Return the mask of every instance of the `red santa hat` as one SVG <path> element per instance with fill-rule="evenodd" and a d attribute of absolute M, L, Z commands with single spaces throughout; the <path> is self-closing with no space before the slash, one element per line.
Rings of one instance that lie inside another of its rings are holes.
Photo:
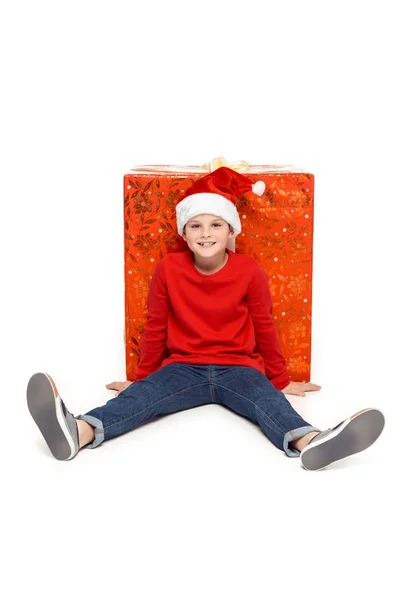
<path fill-rule="evenodd" d="M 236 207 L 237 196 L 251 191 L 260 197 L 265 191 L 265 183 L 261 181 L 254 183 L 247 177 L 227 167 L 221 167 L 216 170 L 196 180 L 194 184 L 186 190 L 185 194 L 176 206 L 177 227 L 179 235 L 183 235 L 183 228 L 190 219 L 201 214 L 212 214 L 225 220 L 232 226 L 235 236 L 241 232 L 241 223 Z"/>

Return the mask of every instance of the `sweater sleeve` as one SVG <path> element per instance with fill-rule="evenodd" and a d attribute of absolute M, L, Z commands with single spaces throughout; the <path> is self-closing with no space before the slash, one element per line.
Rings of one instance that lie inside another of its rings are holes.
<path fill-rule="evenodd" d="M 266 375 L 271 382 L 277 389 L 281 390 L 289 384 L 290 380 L 286 367 L 286 361 L 281 352 L 279 340 L 277 332 L 272 315 L 272 300 L 269 285 L 269 280 L 268 276 L 262 268 L 257 264 L 254 269 L 248 290 L 247 299 L 250 313 L 254 326 L 257 349 L 264 361 Z"/>
<path fill-rule="evenodd" d="M 134 380 L 137 381 L 143 379 L 160 368 L 162 362 L 166 355 L 167 331 L 169 308 L 169 299 L 167 286 L 162 261 L 157 266 L 153 274 L 148 297 L 148 316 L 144 331 L 140 348 L 140 359 L 134 373 Z"/>

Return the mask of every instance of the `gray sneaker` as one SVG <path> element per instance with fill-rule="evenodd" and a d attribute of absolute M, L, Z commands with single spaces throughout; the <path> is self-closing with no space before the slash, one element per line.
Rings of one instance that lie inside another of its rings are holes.
<path fill-rule="evenodd" d="M 61 460 L 68 460 L 73 458 L 79 451 L 79 441 L 77 425 L 74 417 L 66 408 L 65 404 L 59 395 L 55 384 L 51 377 L 44 373 L 36 373 L 30 378 L 27 388 L 27 398 L 28 408 L 32 416 L 40 430 L 50 450 L 56 459 Z"/>
<path fill-rule="evenodd" d="M 344 421 L 332 429 L 325 430 L 316 435 L 301 452 L 300 457 L 303 467 L 308 470 L 320 470 L 332 463 L 339 460 L 362 451 L 372 445 L 380 435 L 384 427 L 385 421 L 383 414 L 378 409 L 366 409 L 357 413 Z"/>

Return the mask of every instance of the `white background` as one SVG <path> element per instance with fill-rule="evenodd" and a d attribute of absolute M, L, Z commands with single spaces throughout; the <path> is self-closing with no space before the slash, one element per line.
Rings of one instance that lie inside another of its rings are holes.
<path fill-rule="evenodd" d="M 397 448 L 399 339 L 398 254 L 398 184 L 399 94 L 397 90 L 399 41 L 394 2 L 255 2 L 117 2 L 14 1 L 3 4 L 0 15 L 1 73 L 1 296 L 2 518 L 3 572 L 0 583 L 9 598 L 102 598 L 171 599 L 355 597 L 384 598 L 396 587 L 391 537 L 398 546 Z M 45 370 L 53 376 L 69 409 L 78 415 L 111 398 L 104 384 L 125 377 L 123 335 L 123 174 L 134 165 L 149 163 L 201 164 L 220 154 L 230 161 L 243 159 L 256 164 L 292 163 L 316 174 L 312 380 L 324 386 L 320 393 L 290 400 L 304 417 L 324 429 L 366 406 L 379 406 L 387 416 L 384 434 L 371 449 L 319 473 L 309 473 L 275 449 L 255 426 L 221 407 L 209 406 L 166 417 L 64 463 L 54 461 L 27 410 L 25 392 L 31 373 Z"/>

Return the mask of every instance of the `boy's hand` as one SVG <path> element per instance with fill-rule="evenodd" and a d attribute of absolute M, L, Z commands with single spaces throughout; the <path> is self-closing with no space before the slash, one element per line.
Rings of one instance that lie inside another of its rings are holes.
<path fill-rule="evenodd" d="M 287 386 L 281 390 L 284 394 L 288 394 L 298 396 L 303 396 L 301 397 L 307 396 L 305 392 L 312 391 L 319 391 L 321 388 L 321 386 L 314 384 L 310 382 L 292 382 Z"/>
<path fill-rule="evenodd" d="M 129 381 L 125 381 L 127 382 L 114 382 L 106 385 L 106 388 L 110 390 L 117 390 L 117 392 L 114 397 L 117 397 L 121 391 L 122 391 L 129 387 L 133 382 Z"/>

